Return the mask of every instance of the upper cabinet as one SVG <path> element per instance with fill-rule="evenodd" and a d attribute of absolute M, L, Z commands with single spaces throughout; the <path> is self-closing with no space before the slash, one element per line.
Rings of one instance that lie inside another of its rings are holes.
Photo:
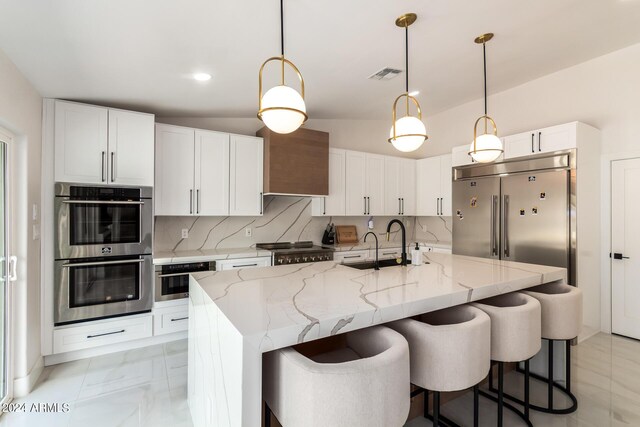
<path fill-rule="evenodd" d="M 404 215 L 405 216 L 411 216 L 415 215 L 416 209 L 416 161 L 411 159 L 406 159 L 394 157 L 385 157 L 384 171 L 385 181 L 385 215 L 392 216 Z"/>
<path fill-rule="evenodd" d="M 156 126 L 156 171 L 155 214 L 171 216 L 224 216 L 228 215 L 249 216 L 262 215 L 262 139 L 169 125 L 160 124 Z"/>
<path fill-rule="evenodd" d="M 154 115 L 147 114 L 56 100 L 55 105 L 54 131 L 55 147 L 55 181 L 60 182 L 69 182 L 95 184 L 153 186 L 154 178 Z"/>
<path fill-rule="evenodd" d="M 230 150 L 229 214 L 241 216 L 263 216 L 263 139 L 258 137 L 231 135 Z"/>
<path fill-rule="evenodd" d="M 325 197 L 317 197 L 312 200 L 312 216 L 344 216 L 346 211 L 345 206 L 345 192 L 346 154 L 345 150 L 330 148 L 329 153 L 328 180 L 329 178 L 329 195 Z"/>
<path fill-rule="evenodd" d="M 505 158 L 513 158 L 545 153 L 575 148 L 577 139 L 576 136 L 577 122 L 544 128 L 509 136 L 504 138 Z"/>
<path fill-rule="evenodd" d="M 346 204 L 346 215 L 354 216 L 363 215 L 385 215 L 385 205 L 384 196 L 385 186 L 384 163 L 385 157 L 380 155 L 351 151 L 346 151 L 346 167 L 345 182 Z"/>
<path fill-rule="evenodd" d="M 423 159 L 417 161 L 417 216 L 451 216 L 452 172 L 452 155 L 444 155 L 440 156 Z"/>

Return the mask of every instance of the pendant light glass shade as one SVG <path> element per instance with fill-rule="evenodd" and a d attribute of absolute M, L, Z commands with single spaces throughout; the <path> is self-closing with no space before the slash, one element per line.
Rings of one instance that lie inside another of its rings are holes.
<path fill-rule="evenodd" d="M 267 91 L 262 98 L 261 119 L 267 127 L 275 132 L 282 134 L 288 134 L 298 129 L 306 121 L 306 108 L 303 97 L 297 91 L 290 87 L 284 85 L 280 85 L 272 88 Z"/>
<path fill-rule="evenodd" d="M 388 141 L 398 150 L 402 152 L 409 152 L 417 150 L 429 138 L 426 134 L 426 128 L 422 120 L 422 115 L 420 105 L 416 98 L 409 94 L 408 37 L 408 27 L 416 21 L 417 15 L 412 13 L 408 13 L 396 19 L 396 26 L 400 27 L 405 29 L 405 51 L 406 55 L 405 60 L 405 93 L 397 97 L 394 102 L 392 112 L 392 125 Z M 398 101 L 405 97 L 406 105 L 406 115 L 397 119 L 397 107 Z M 417 117 L 410 114 L 410 105 L 411 101 L 415 105 L 417 112 Z"/>
<path fill-rule="evenodd" d="M 426 129 L 424 123 L 416 117 L 410 116 L 405 116 L 395 121 L 395 125 L 391 127 L 389 140 L 396 149 L 402 152 L 409 152 L 417 150 L 422 145 L 426 139 Z M 394 128 L 395 127 L 395 138 L 394 135 Z"/>
<path fill-rule="evenodd" d="M 281 56 L 268 58 L 260 67 L 259 76 L 258 117 L 271 130 L 277 133 L 286 134 L 296 131 L 307 119 L 305 100 L 304 80 L 300 72 L 296 66 L 284 56 L 284 25 L 283 0 L 280 0 L 281 26 Z M 278 61 L 281 65 L 280 69 L 281 75 L 281 84 L 270 89 L 263 95 L 263 72 L 267 64 L 272 61 Z M 290 87 L 285 85 L 285 66 L 288 65 L 296 74 L 300 82 L 300 92 Z"/>
<path fill-rule="evenodd" d="M 474 138 L 470 146 L 469 154 L 475 162 L 484 163 L 489 163 L 498 159 L 503 152 L 503 145 L 497 133 L 497 127 L 494 120 L 487 115 L 487 100 L 486 67 L 486 42 L 492 39 L 493 35 L 491 32 L 475 38 L 475 43 L 483 45 L 484 82 L 484 115 L 477 119 L 474 126 Z M 478 124 L 484 120 L 484 132 L 478 136 Z M 489 121 L 494 131 L 489 133 L 488 126 Z"/>

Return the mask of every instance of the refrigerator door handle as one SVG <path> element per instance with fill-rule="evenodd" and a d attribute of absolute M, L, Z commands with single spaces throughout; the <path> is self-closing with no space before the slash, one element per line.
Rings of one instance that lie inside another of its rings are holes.
<path fill-rule="evenodd" d="M 503 239 L 504 257 L 509 259 L 510 253 L 509 245 L 508 222 L 508 215 L 509 195 L 503 195 L 503 210 L 502 214 L 503 228 Z"/>
<path fill-rule="evenodd" d="M 498 195 L 492 195 L 491 198 L 492 205 L 491 206 L 491 231 L 490 229 L 491 237 L 490 235 L 491 255 L 493 256 L 497 256 L 499 255 L 498 251 L 497 240 L 496 232 L 498 228 L 496 225 L 498 201 Z"/>

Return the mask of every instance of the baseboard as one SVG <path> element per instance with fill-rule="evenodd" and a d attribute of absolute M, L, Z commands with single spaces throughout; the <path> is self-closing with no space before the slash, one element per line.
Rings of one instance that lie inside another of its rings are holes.
<path fill-rule="evenodd" d="M 63 353 L 44 356 L 44 365 L 46 366 L 103 355 L 118 352 L 155 345 L 188 338 L 187 331 L 181 331 L 169 334 L 154 336 L 147 338 L 131 341 L 124 342 L 87 349 Z"/>
<path fill-rule="evenodd" d="M 44 357 L 39 357 L 34 365 L 30 371 L 26 376 L 19 378 L 14 379 L 13 386 L 13 397 L 17 398 L 25 396 L 29 394 L 35 385 L 38 379 L 43 371 L 44 367 Z"/>
<path fill-rule="evenodd" d="M 581 332 L 578 337 L 578 343 L 580 343 L 594 336 L 600 332 L 600 330 L 586 325 L 583 325 Z"/>

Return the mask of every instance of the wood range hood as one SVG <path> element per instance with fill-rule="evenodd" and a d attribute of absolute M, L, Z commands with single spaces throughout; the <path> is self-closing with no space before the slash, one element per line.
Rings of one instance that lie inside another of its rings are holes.
<path fill-rule="evenodd" d="M 328 196 L 329 134 L 325 132 L 301 128 L 289 134 L 279 134 L 265 127 L 257 131 L 256 135 L 264 139 L 264 195 L 323 196 Z"/>

